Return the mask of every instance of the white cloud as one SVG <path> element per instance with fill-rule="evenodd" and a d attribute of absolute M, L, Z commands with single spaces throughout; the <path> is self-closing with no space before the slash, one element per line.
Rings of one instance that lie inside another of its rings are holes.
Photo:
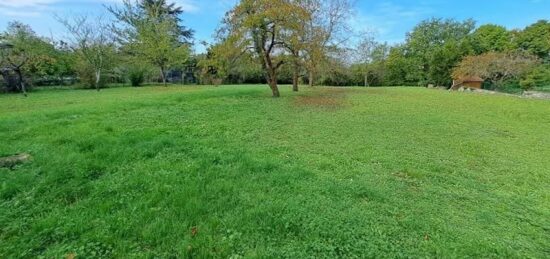
<path fill-rule="evenodd" d="M 31 8 L 44 7 L 54 3 L 59 2 L 59 0 L 4 0 L 0 2 L 0 7 L 7 8 Z"/>
<path fill-rule="evenodd" d="M 59 2 L 59 0 L 2 0 L 0 3 L 0 14 L 2 14 L 11 17 L 36 17 L 40 16 L 53 4 Z"/>
<path fill-rule="evenodd" d="M 41 16 L 53 12 L 54 6 L 52 5 L 65 3 L 70 4 L 86 3 L 87 4 L 94 3 L 98 5 L 109 3 L 121 3 L 123 0 L 0 0 L 0 14 L 12 17 L 18 17 Z M 198 12 L 199 10 L 198 4 L 193 0 L 176 0 L 170 1 L 167 2 L 174 2 L 183 8 L 185 12 Z M 58 7 L 57 11 L 60 11 Z"/>

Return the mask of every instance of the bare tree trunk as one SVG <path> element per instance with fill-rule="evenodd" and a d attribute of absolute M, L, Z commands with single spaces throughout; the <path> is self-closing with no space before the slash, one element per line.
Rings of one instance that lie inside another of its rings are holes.
<path fill-rule="evenodd" d="M 20 89 L 25 97 L 27 97 L 27 95 L 26 88 L 24 83 L 22 74 L 20 69 L 15 69 L 15 71 L 18 76 L 19 85 Z"/>
<path fill-rule="evenodd" d="M 272 90 L 272 94 L 274 98 L 276 98 L 280 97 L 280 94 L 277 83 L 277 76 L 276 71 L 272 68 L 270 68 L 268 73 L 267 78 L 268 83 L 271 90 Z"/>
<path fill-rule="evenodd" d="M 21 83 L 21 87 L 24 97 L 27 97 L 28 96 L 27 93 L 26 87 L 24 82 L 22 80 Z"/>
<path fill-rule="evenodd" d="M 293 63 L 293 86 L 292 88 L 294 92 L 298 92 L 299 90 L 299 83 L 300 65 L 300 61 L 299 63 L 300 56 L 298 51 L 294 50 L 292 50 L 292 54 L 294 58 Z"/>
<path fill-rule="evenodd" d="M 280 93 L 277 85 L 276 79 L 271 79 L 269 83 L 270 89 L 271 87 L 273 97 L 276 98 L 280 97 Z"/>
<path fill-rule="evenodd" d="M 163 82 L 164 87 L 168 87 L 167 86 L 166 72 L 164 68 L 165 67 L 160 67 L 162 80 Z"/>
<path fill-rule="evenodd" d="M 313 69 L 310 69 L 309 74 L 309 79 L 308 77 L 309 83 L 309 87 L 313 87 L 314 85 L 314 74 Z"/>
<path fill-rule="evenodd" d="M 293 88 L 292 88 L 294 92 L 298 92 L 299 90 L 299 85 L 298 87 L 299 79 L 299 72 L 296 66 L 293 72 Z"/>
<path fill-rule="evenodd" d="M 364 79 L 364 87 L 368 87 L 369 86 L 368 79 L 368 73 L 366 73 Z"/>
<path fill-rule="evenodd" d="M 95 82 L 95 86 L 97 91 L 99 92 L 100 90 L 101 73 L 101 71 L 99 68 L 97 71 L 96 69 L 95 77 L 96 75 Z"/>

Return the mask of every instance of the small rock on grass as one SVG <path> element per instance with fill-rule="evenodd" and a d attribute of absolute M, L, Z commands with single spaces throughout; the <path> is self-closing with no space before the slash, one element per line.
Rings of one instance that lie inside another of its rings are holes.
<path fill-rule="evenodd" d="M 16 155 L 4 157 L 0 157 L 0 167 L 7 168 L 12 168 L 17 165 L 20 164 L 24 163 L 30 160 L 32 157 L 30 154 L 26 153 L 21 153 Z"/>

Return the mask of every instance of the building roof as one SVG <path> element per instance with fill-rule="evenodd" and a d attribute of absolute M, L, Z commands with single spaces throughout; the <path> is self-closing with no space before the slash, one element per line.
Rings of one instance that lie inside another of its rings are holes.
<path fill-rule="evenodd" d="M 476 76 L 471 76 L 473 77 L 469 77 L 461 78 L 459 81 L 463 83 L 468 82 L 482 82 L 486 81 L 481 78 Z"/>

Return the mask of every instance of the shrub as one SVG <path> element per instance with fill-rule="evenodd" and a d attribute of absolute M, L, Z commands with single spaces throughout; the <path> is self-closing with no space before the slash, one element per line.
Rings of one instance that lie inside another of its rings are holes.
<path fill-rule="evenodd" d="M 550 86 L 550 65 L 542 65 L 537 67 L 531 72 L 530 72 L 522 82 L 522 88 L 527 89 L 537 88 L 541 87 Z M 525 88 L 524 86 L 523 84 L 525 84 Z"/>
<path fill-rule="evenodd" d="M 520 81 L 520 85 L 523 90 L 528 90 L 533 88 L 536 87 L 536 83 L 534 79 L 530 78 L 528 78 Z"/>
<path fill-rule="evenodd" d="M 145 69 L 137 67 L 131 67 L 128 72 L 128 78 L 131 84 L 131 86 L 135 87 L 139 87 L 140 86 L 144 83 L 145 79 Z"/>
<path fill-rule="evenodd" d="M 95 72 L 93 68 L 85 63 L 82 63 L 77 66 L 76 72 L 80 83 L 83 88 L 88 89 L 94 89 L 97 87 L 96 84 Z M 105 75 L 106 73 L 104 72 L 101 77 L 99 84 L 99 88 L 105 88 L 106 84 Z"/>

